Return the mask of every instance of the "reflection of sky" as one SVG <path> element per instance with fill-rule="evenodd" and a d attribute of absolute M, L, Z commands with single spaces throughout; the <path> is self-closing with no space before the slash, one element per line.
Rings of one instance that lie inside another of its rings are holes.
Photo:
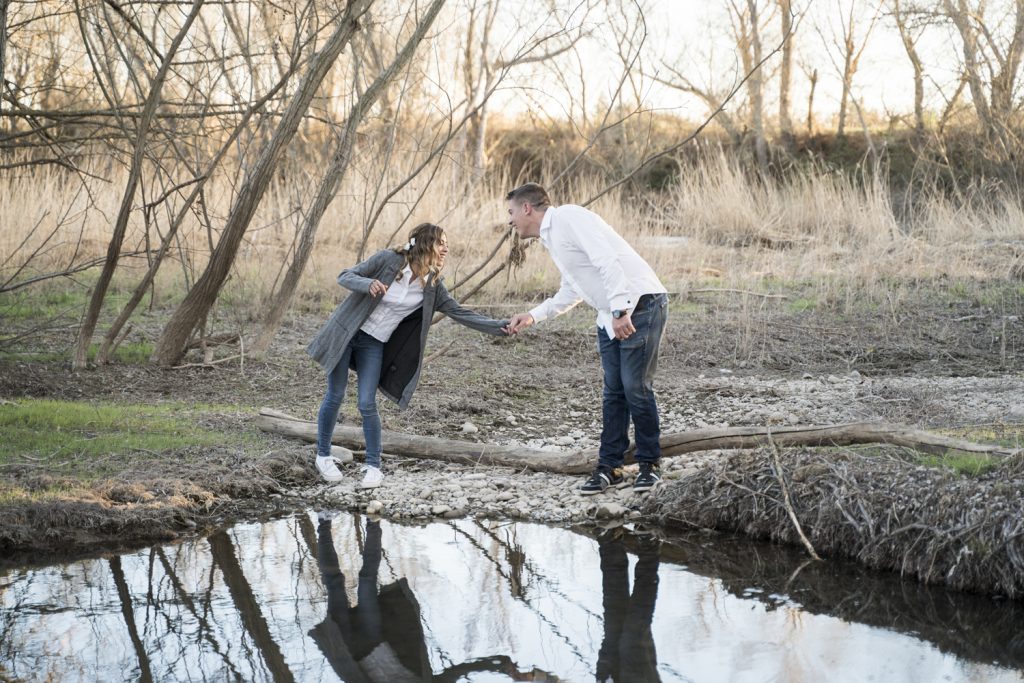
<path fill-rule="evenodd" d="M 378 583 L 383 585 L 405 576 L 418 600 L 432 669 L 436 672 L 454 664 L 495 655 L 510 655 L 520 670 L 541 669 L 570 681 L 592 680 L 603 631 L 601 575 L 593 539 L 538 525 L 464 521 L 411 528 L 382 522 L 384 555 Z M 961 660 L 913 637 L 786 607 L 770 610 L 763 603 L 730 595 L 714 580 L 662 563 L 653 628 L 661 676 L 664 681 L 1022 681 L 1021 673 Z M 140 677 L 139 658 L 129 636 L 112 562 L 102 558 L 42 569 L 10 572 L 0 580 L 0 674 L 28 680 L 136 680 Z M 208 541 L 199 540 L 122 556 L 121 565 L 132 604 L 132 620 L 156 680 L 271 679 L 265 661 L 211 557 Z M 307 633 L 324 619 L 326 597 L 316 560 L 295 519 L 236 526 L 229 534 L 243 572 L 284 661 L 297 680 L 336 680 L 335 673 Z M 333 536 L 351 602 L 355 603 L 355 579 L 361 565 L 360 544 L 363 533 L 347 515 L 333 521 Z M 526 553 L 519 573 L 509 561 L 510 550 Z M 473 681 L 508 680 L 494 674 L 473 676 Z"/>

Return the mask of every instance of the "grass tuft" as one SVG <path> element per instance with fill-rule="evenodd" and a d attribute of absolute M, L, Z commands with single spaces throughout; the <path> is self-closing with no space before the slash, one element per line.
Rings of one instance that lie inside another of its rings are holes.
<path fill-rule="evenodd" d="M 104 464 L 109 460 L 120 468 L 124 462 L 124 454 L 136 458 L 157 458 L 170 451 L 192 446 L 217 446 L 240 443 L 245 437 L 206 429 L 196 426 L 191 410 L 181 405 L 135 405 L 91 404 L 52 400 L 20 399 L 17 403 L 0 404 L 0 430 L 5 435 L 0 444 L 0 465 L 46 465 L 51 471 L 64 475 L 91 477 L 108 475 L 111 471 Z"/>

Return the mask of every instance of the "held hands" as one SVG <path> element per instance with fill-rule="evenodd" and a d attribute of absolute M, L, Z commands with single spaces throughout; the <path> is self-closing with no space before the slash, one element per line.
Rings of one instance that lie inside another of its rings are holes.
<path fill-rule="evenodd" d="M 514 335 L 527 328 L 535 323 L 533 316 L 528 313 L 521 313 L 515 315 L 510 319 L 509 324 L 505 327 L 503 329 L 507 335 Z"/>
<path fill-rule="evenodd" d="M 388 287 L 378 280 L 374 279 L 369 286 L 369 294 L 373 297 L 382 297 L 387 291 Z"/>
<path fill-rule="evenodd" d="M 616 339 L 621 341 L 630 337 L 636 330 L 632 323 L 630 313 L 627 311 L 620 317 L 612 321 L 613 332 Z"/>

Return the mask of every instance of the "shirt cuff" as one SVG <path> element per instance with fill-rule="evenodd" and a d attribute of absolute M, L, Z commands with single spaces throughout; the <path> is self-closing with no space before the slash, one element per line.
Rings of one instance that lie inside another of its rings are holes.
<path fill-rule="evenodd" d="M 623 296 L 617 297 L 611 300 L 610 305 L 610 311 L 621 310 L 632 310 L 637 304 L 638 297 L 631 295 L 625 295 Z"/>
<path fill-rule="evenodd" d="M 545 305 L 542 304 L 527 312 L 534 318 L 534 323 L 544 320 L 550 316 Z"/>

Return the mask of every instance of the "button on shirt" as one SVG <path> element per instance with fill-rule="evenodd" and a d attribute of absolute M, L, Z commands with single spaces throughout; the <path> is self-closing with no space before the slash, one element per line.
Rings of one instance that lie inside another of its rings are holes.
<path fill-rule="evenodd" d="M 562 278 L 559 291 L 529 312 L 536 322 L 564 313 L 583 300 L 597 310 L 597 325 L 606 331 L 610 338 L 614 339 L 612 310 L 633 310 L 642 295 L 667 292 L 649 264 L 597 214 L 575 204 L 546 209 L 540 228 L 540 240 L 561 272 Z"/>
<path fill-rule="evenodd" d="M 422 305 L 423 299 L 423 289 L 421 281 L 413 276 L 411 269 L 408 265 L 402 270 L 402 279 L 394 281 L 360 329 L 385 344 L 404 318 Z"/>

